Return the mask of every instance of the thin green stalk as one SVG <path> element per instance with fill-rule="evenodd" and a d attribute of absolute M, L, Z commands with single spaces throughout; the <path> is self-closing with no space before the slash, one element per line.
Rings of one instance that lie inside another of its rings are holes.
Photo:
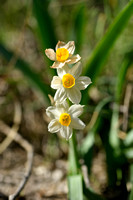
<path fill-rule="evenodd" d="M 79 167 L 78 156 L 77 147 L 76 136 L 77 135 L 73 134 L 71 139 L 69 141 L 69 172 L 68 179 L 69 197 L 70 200 L 83 200 L 83 191 L 82 178 L 82 174 L 80 172 Z"/>
<path fill-rule="evenodd" d="M 75 134 L 73 134 L 71 139 L 69 141 L 69 174 L 70 174 L 74 175 L 79 173 L 79 164 L 78 160 L 77 145 L 76 138 Z"/>
<path fill-rule="evenodd" d="M 121 65 L 119 73 L 117 80 L 116 87 L 115 95 L 115 99 L 117 103 L 120 103 L 121 98 L 122 94 L 123 85 L 124 83 L 127 70 L 131 63 L 130 57 L 128 57 L 126 56 Z"/>

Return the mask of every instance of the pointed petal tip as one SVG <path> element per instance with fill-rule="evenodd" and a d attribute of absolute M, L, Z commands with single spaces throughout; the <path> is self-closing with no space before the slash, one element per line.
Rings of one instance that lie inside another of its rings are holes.
<path fill-rule="evenodd" d="M 61 62 L 55 61 L 51 67 L 52 68 L 57 68 L 55 69 L 59 68 L 62 68 L 65 64 L 65 62 Z"/>
<path fill-rule="evenodd" d="M 56 59 L 56 55 L 54 50 L 50 48 L 48 49 L 46 49 L 45 52 L 46 55 L 50 60 L 55 61 Z"/>
<path fill-rule="evenodd" d="M 55 69 L 58 68 L 58 67 L 53 64 L 53 65 L 49 67 Z"/>
<path fill-rule="evenodd" d="M 48 49 L 45 49 L 45 53 L 47 56 Z"/>

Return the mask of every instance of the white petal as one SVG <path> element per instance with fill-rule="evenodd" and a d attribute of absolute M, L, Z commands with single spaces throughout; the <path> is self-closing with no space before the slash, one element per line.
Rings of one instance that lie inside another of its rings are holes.
<path fill-rule="evenodd" d="M 82 67 L 81 62 L 76 63 L 70 70 L 69 68 L 69 73 L 75 77 L 76 80 L 80 75 L 82 72 Z"/>
<path fill-rule="evenodd" d="M 74 41 L 70 41 L 63 47 L 66 48 L 69 52 L 70 56 L 74 53 L 75 47 Z"/>
<path fill-rule="evenodd" d="M 69 108 L 69 106 L 67 102 L 68 101 L 64 101 L 60 103 L 58 102 L 56 102 L 56 106 L 59 111 L 60 109 L 60 113 L 65 113 L 63 112 L 67 113 Z"/>
<path fill-rule="evenodd" d="M 62 102 L 66 99 L 67 95 L 66 97 L 66 92 L 64 88 L 65 87 L 62 87 L 58 89 L 55 94 L 54 99 L 54 100 L 58 102 Z"/>
<path fill-rule="evenodd" d="M 74 129 L 81 130 L 85 128 L 85 124 L 78 118 L 72 118 L 72 120 L 70 126 L 71 127 Z"/>
<path fill-rule="evenodd" d="M 61 87 L 62 81 L 60 77 L 56 76 L 54 76 L 51 82 L 51 88 L 55 89 L 59 89 Z"/>
<path fill-rule="evenodd" d="M 81 100 L 81 93 L 79 89 L 74 86 L 74 87 L 67 89 L 67 95 L 69 99 L 72 103 L 79 104 L 79 103 Z"/>
<path fill-rule="evenodd" d="M 46 49 L 45 52 L 46 55 L 50 60 L 55 61 L 56 59 L 56 54 L 53 49 Z"/>
<path fill-rule="evenodd" d="M 47 108 L 46 111 L 47 116 L 51 118 L 51 119 L 55 118 L 59 118 L 60 114 L 56 108 L 57 107 L 51 106 Z"/>
<path fill-rule="evenodd" d="M 77 103 L 76 105 L 72 105 L 69 109 L 68 112 L 71 116 L 75 118 L 75 117 L 79 117 L 83 112 L 83 108 L 84 106 L 79 104 L 79 106 Z"/>
<path fill-rule="evenodd" d="M 80 54 L 75 54 L 77 55 L 74 55 L 69 58 L 68 59 L 67 61 L 66 59 L 66 63 L 71 64 L 77 63 L 81 58 L 79 55 Z"/>
<path fill-rule="evenodd" d="M 58 120 L 57 119 L 53 119 L 49 124 L 48 127 L 48 131 L 52 133 L 58 132 L 60 130 L 61 126 Z"/>
<path fill-rule="evenodd" d="M 70 55 L 72 55 L 74 53 L 75 47 L 74 41 L 70 41 L 67 43 L 61 42 L 63 41 L 58 41 L 57 45 L 56 46 L 56 50 L 59 48 L 64 48 L 68 50 Z"/>
<path fill-rule="evenodd" d="M 80 88 L 78 89 L 81 90 L 85 90 L 83 89 L 87 88 L 88 85 L 92 83 L 90 78 L 85 76 L 83 76 L 79 77 L 76 81 L 76 87 Z"/>
<path fill-rule="evenodd" d="M 52 68 L 62 68 L 65 64 L 65 62 L 61 62 L 55 61 L 51 67 Z"/>
<path fill-rule="evenodd" d="M 66 138 L 66 140 L 70 139 L 72 135 L 72 128 L 69 126 L 61 126 L 60 132 L 62 137 Z"/>
<path fill-rule="evenodd" d="M 67 44 L 61 41 L 58 41 L 57 45 L 56 46 L 56 50 L 59 48 L 65 48 L 63 47 Z"/>
<path fill-rule="evenodd" d="M 68 65 L 66 63 L 63 68 L 58 68 L 57 71 L 58 76 L 62 79 L 63 75 L 69 72 L 70 69 Z"/>

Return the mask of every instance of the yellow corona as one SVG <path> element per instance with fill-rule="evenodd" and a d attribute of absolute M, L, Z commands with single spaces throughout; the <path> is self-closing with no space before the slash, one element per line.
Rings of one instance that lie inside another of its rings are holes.
<path fill-rule="evenodd" d="M 65 126 L 69 126 L 71 122 L 71 118 L 69 114 L 67 113 L 62 113 L 60 116 L 59 121 L 61 124 L 61 125 Z"/>
<path fill-rule="evenodd" d="M 66 88 L 72 88 L 75 84 L 75 78 L 70 74 L 68 73 L 64 75 L 62 79 L 63 86 Z"/>
<path fill-rule="evenodd" d="M 67 49 L 63 48 L 58 48 L 56 51 L 56 57 L 57 61 L 62 62 L 66 60 L 67 60 L 67 59 L 69 56 L 69 51 Z"/>

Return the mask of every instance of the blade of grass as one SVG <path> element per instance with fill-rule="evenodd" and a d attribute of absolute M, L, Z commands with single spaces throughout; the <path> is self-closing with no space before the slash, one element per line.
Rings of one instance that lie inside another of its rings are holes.
<path fill-rule="evenodd" d="M 119 126 L 118 127 L 119 121 L 119 109 L 118 105 L 114 105 L 114 108 L 111 121 L 111 125 L 109 135 L 109 142 L 111 146 L 114 150 L 117 156 L 118 154 L 119 156 L 120 151 L 119 142 L 118 134 L 118 130 Z"/>
<path fill-rule="evenodd" d="M 114 106 L 113 112 L 112 116 L 111 125 L 109 136 L 109 140 L 110 144 L 114 150 L 116 155 L 120 154 L 120 142 L 118 137 L 119 125 L 119 106 L 121 98 L 122 91 L 125 80 L 127 70 L 131 63 L 131 59 L 129 55 L 126 55 L 123 61 L 122 60 L 122 64 L 120 68 L 119 73 L 117 77 L 117 79 L 115 91 L 115 100 L 116 104 Z"/>
<path fill-rule="evenodd" d="M 89 130 L 86 137 L 85 138 L 82 142 L 81 146 L 80 147 L 80 153 L 82 156 L 88 168 L 88 172 L 90 173 L 92 158 L 93 148 L 95 141 L 95 136 L 96 132 L 101 124 L 101 115 L 100 117 L 103 107 L 104 109 L 104 106 L 108 104 L 112 99 L 112 97 L 108 97 L 104 99 L 96 106 L 96 107 L 94 111 L 93 116 L 91 121 L 92 123 L 91 122 L 91 127 L 89 127 Z"/>
<path fill-rule="evenodd" d="M 125 80 L 127 70 L 131 63 L 131 60 L 126 56 L 122 62 L 122 64 L 120 68 L 119 74 L 117 80 L 116 86 L 115 97 L 117 103 L 120 103 L 122 91 Z"/>
<path fill-rule="evenodd" d="M 131 164 L 130 167 L 130 177 L 131 187 L 131 191 L 129 196 L 129 200 L 133 200 L 133 164 Z"/>
<path fill-rule="evenodd" d="M 31 68 L 28 63 L 27 63 L 23 60 L 21 58 L 17 58 L 15 63 L 15 67 L 21 71 L 28 79 L 29 81 L 30 79 L 30 83 L 32 83 L 42 94 L 45 100 L 45 103 L 48 103 L 49 101 L 48 93 L 49 95 L 51 92 L 50 87 L 44 83 L 43 82 L 41 79 L 40 75 L 35 72 Z M 15 56 L 14 53 L 6 49 L 3 44 L 0 44 L 0 53 L 8 62 Z"/>
<path fill-rule="evenodd" d="M 77 174 L 78 174 L 79 170 L 79 166 L 78 157 L 77 149 L 76 138 L 75 133 L 73 133 L 72 137 L 69 141 L 69 174 L 74 174 L 72 175 Z"/>
<path fill-rule="evenodd" d="M 33 11 L 34 13 L 38 24 L 39 34 L 40 37 L 39 38 L 41 42 L 41 45 L 43 49 L 43 51 L 48 48 L 52 48 L 54 49 L 57 42 L 55 31 L 55 29 L 53 21 L 48 11 L 49 2 L 48 0 L 42 1 L 44 0 L 33 0 Z M 50 68 L 47 70 L 49 70 L 51 74 L 55 74 L 55 71 Z M 50 65 L 53 63 L 48 59 L 47 60 L 47 64 Z"/>
<path fill-rule="evenodd" d="M 92 161 L 93 157 L 93 149 L 95 142 L 95 130 L 93 131 L 94 130 L 90 131 L 89 131 L 87 135 L 83 141 L 80 148 L 80 152 L 82 157 L 84 161 L 84 163 L 87 167 L 88 172 L 90 175 Z"/>
<path fill-rule="evenodd" d="M 103 146 L 105 150 L 106 157 L 107 169 L 108 185 L 110 187 L 115 187 L 116 185 L 117 177 L 116 170 L 117 172 L 116 163 L 113 161 L 115 161 L 114 156 L 114 151 L 111 145 L 110 146 L 109 138 L 109 134 L 111 122 L 110 120 L 111 116 L 112 113 L 110 113 L 108 117 L 103 115 L 101 121 L 101 125 L 98 130 L 100 137 L 102 141 Z"/>
<path fill-rule="evenodd" d="M 113 23 L 112 23 L 104 36 L 98 44 L 93 52 L 86 65 L 84 69 L 84 75 L 90 76 L 92 80 L 93 84 L 96 79 L 104 66 L 105 62 L 106 61 L 110 51 L 116 41 L 125 27 L 128 21 L 132 15 L 133 13 L 133 1 L 130 1 L 127 5 L 119 14 L 115 19 Z M 87 92 L 87 90 L 86 90 L 82 92 L 84 95 L 88 95 Z M 84 98 L 84 101 L 88 101 L 87 100 L 87 98 Z M 84 103 L 86 102 L 82 102 Z"/>
<path fill-rule="evenodd" d="M 88 187 L 86 187 L 84 181 L 83 183 L 83 192 L 85 196 L 86 196 L 88 200 L 105 200 L 105 198 L 94 192 L 92 188 Z"/>
<path fill-rule="evenodd" d="M 128 161 L 133 161 L 133 148 L 131 147 L 132 148 L 128 148 L 124 150 L 124 154 Z"/>
<path fill-rule="evenodd" d="M 123 149 L 122 150 L 124 155 L 126 156 L 127 160 L 131 160 L 132 162 L 133 158 L 133 129 L 131 129 L 127 134 L 126 138 L 125 139 L 122 144 L 123 146 L 122 147 Z"/>
<path fill-rule="evenodd" d="M 107 200 L 105 198 L 99 195 L 92 190 L 93 189 L 88 188 L 85 190 L 83 190 L 85 195 L 86 195 L 87 199 L 90 200 Z"/>
<path fill-rule="evenodd" d="M 132 186 L 131 192 L 130 192 L 129 200 L 133 200 L 133 186 Z M 133 184 L 132 184 L 133 185 Z"/>
<path fill-rule="evenodd" d="M 51 17 L 49 14 L 48 10 L 49 2 L 48 0 L 42 1 L 44 0 L 33 0 L 33 11 L 35 15 L 37 21 L 40 34 L 40 38 L 42 42 L 42 45 L 44 49 L 49 48 L 55 48 L 56 43 L 57 41 L 55 31 L 55 29 L 52 18 Z"/>
<path fill-rule="evenodd" d="M 104 65 L 105 61 L 106 60 L 109 53 L 109 52 L 117 39 L 120 35 L 121 33 L 124 29 L 128 21 L 132 15 L 133 13 L 133 1 L 130 1 L 127 5 L 119 14 L 115 19 L 113 23 L 110 26 L 105 35 L 99 43 L 92 54 L 86 65 L 84 72 L 84 74 L 90 76 L 92 80 L 93 82 L 97 76 Z M 95 67 L 95 71 L 94 69 Z"/>
<path fill-rule="evenodd" d="M 68 181 L 69 195 L 69 199 L 72 200 L 83 200 L 83 195 L 82 176 L 79 174 L 77 175 L 68 176 Z"/>
<path fill-rule="evenodd" d="M 111 185 L 115 184 L 116 180 L 111 177 L 116 177 L 114 176 L 116 175 L 116 171 L 121 165 L 121 170 L 123 164 L 126 160 L 125 156 L 122 153 L 121 148 L 120 144 L 121 146 L 120 140 L 118 136 L 119 130 L 119 105 L 120 103 L 123 86 L 125 80 L 126 72 L 131 63 L 129 58 L 126 55 L 123 61 L 122 60 L 122 65 L 119 72 L 116 84 L 115 98 L 115 102 L 117 103 L 114 104 L 113 111 L 111 119 L 111 123 L 109 133 L 109 145 L 108 143 L 109 153 L 107 150 L 106 154 L 111 158 L 109 159 L 107 159 L 108 171 L 108 175 L 110 183 L 110 185 Z M 110 161 L 111 159 L 114 166 L 114 169 L 110 167 L 111 165 Z M 111 176 L 110 175 L 111 173 Z M 117 180 L 117 177 L 116 178 Z"/>
<path fill-rule="evenodd" d="M 73 16 L 73 21 L 71 29 L 71 33 L 70 40 L 74 40 L 72 39 L 74 38 L 76 45 L 76 50 L 74 50 L 78 53 L 79 53 L 81 48 L 82 48 L 83 41 L 84 39 L 85 25 L 87 21 L 86 18 L 85 14 L 86 12 L 86 7 L 84 1 L 81 5 L 80 3 L 78 7 L 77 5 L 77 8 L 75 12 L 73 14 L 74 18 Z"/>
<path fill-rule="evenodd" d="M 133 129 L 131 129 L 127 134 L 127 135 L 123 142 L 124 146 L 124 147 L 128 148 L 129 147 L 133 147 Z"/>

